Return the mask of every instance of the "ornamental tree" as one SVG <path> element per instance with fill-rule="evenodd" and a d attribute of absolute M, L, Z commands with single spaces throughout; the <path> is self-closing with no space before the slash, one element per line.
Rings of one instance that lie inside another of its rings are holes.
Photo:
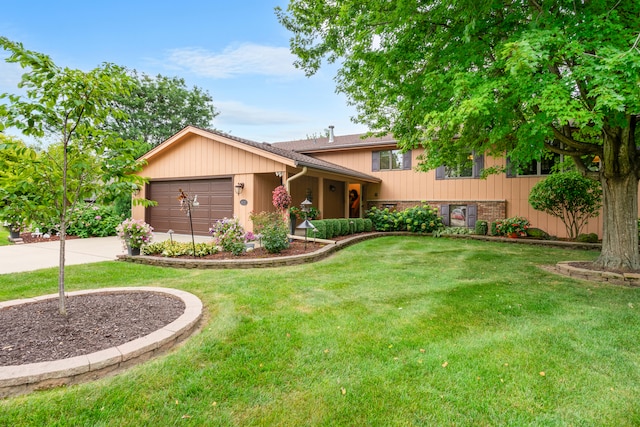
<path fill-rule="evenodd" d="M 291 49 L 299 58 L 296 64 L 310 75 L 318 71 L 324 60 L 341 63 L 336 79 L 338 91 L 344 93 L 358 109 L 356 120 L 381 133 L 393 133 L 402 149 L 425 148 L 420 167 L 425 170 L 445 164 L 452 165 L 460 153 L 474 150 L 496 156 L 508 155 L 516 164 L 538 159 L 548 150 L 572 158 L 582 175 L 601 182 L 603 190 L 603 243 L 597 266 L 630 270 L 640 268 L 636 225 L 638 214 L 638 180 L 640 176 L 640 155 L 636 142 L 640 103 L 640 2 L 612 0 L 581 1 L 565 0 L 538 0 L 498 2 L 464 0 L 452 2 L 414 0 L 383 2 L 368 0 L 347 0 L 336 2 L 321 0 L 290 0 L 287 10 L 276 9 L 280 22 L 293 33 Z M 600 156 L 602 167 L 595 172 L 587 168 L 595 156 Z"/>
<path fill-rule="evenodd" d="M 90 197 L 107 201 L 119 193 L 130 192 L 145 182 L 142 178 L 133 173 L 140 170 L 141 166 L 134 158 L 135 146 L 133 141 L 124 140 L 114 133 L 100 128 L 109 117 L 122 117 L 122 113 L 113 108 L 113 97 L 125 93 L 130 89 L 130 79 L 122 68 L 111 64 L 104 64 L 88 72 L 59 67 L 46 55 L 25 49 L 22 44 L 0 37 L 0 46 L 9 52 L 8 62 L 17 63 L 26 70 L 18 86 L 26 91 L 26 96 L 3 94 L 0 97 L 9 100 L 0 106 L 0 131 L 7 127 L 15 127 L 26 135 L 37 138 L 47 137 L 55 142 L 47 150 L 39 155 L 35 150 L 26 148 L 22 151 L 33 161 L 25 161 L 24 168 L 19 168 L 19 172 L 3 179 L 15 186 L 28 182 L 29 176 L 46 187 L 59 220 L 60 249 L 59 266 L 59 312 L 66 314 L 64 285 L 66 228 L 71 213 L 78 202 Z M 35 172 L 27 176 L 24 172 L 31 169 Z M 12 148 L 7 144 L 3 144 L 0 149 Z M 43 203 L 39 207 L 44 208 L 48 206 Z"/>
<path fill-rule="evenodd" d="M 576 171 L 554 173 L 535 184 L 529 195 L 529 202 L 533 208 L 559 218 L 565 226 L 569 239 L 575 239 L 579 234 L 590 218 L 598 216 L 601 205 L 602 193 L 600 183 L 585 177 Z"/>

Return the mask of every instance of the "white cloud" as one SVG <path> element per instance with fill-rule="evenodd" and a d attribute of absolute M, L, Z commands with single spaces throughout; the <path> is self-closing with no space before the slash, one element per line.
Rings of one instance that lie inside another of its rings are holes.
<path fill-rule="evenodd" d="M 279 125 L 305 122 L 307 119 L 299 114 L 288 111 L 279 111 L 271 109 L 265 109 L 258 107 L 250 106 L 237 101 L 216 101 L 215 104 L 220 113 L 213 121 L 220 123 L 216 127 L 233 125 L 252 126 Z"/>
<path fill-rule="evenodd" d="M 267 46 L 248 43 L 232 47 L 228 47 L 220 53 L 211 52 L 200 48 L 190 48 L 174 49 L 170 51 L 167 60 L 169 62 L 168 66 L 176 66 L 202 76 L 214 78 L 230 78 L 241 75 L 262 75 L 288 77 L 297 75 L 302 76 L 302 71 L 296 69 L 293 65 L 295 58 L 288 48 Z"/>

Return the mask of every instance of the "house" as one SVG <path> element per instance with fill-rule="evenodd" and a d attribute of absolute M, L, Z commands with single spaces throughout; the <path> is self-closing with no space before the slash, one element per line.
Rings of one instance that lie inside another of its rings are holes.
<path fill-rule="evenodd" d="M 492 221 L 513 216 L 525 216 L 533 225 L 561 238 L 566 235 L 564 225 L 556 218 L 534 210 L 528 203 L 529 190 L 548 173 L 549 166 L 546 161 L 534 162 L 526 173 L 518 175 L 496 174 L 483 179 L 479 176 L 484 167 L 505 166 L 505 159 L 470 154 L 467 164 L 454 168 L 443 167 L 427 172 L 415 171 L 421 149 L 402 153 L 392 137 L 370 137 L 362 139 L 362 135 L 336 136 L 331 126 L 329 137 L 274 143 L 258 143 L 219 132 L 188 126 L 143 156 L 148 164 L 140 174 L 151 180 L 138 195 L 159 202 L 153 208 L 133 207 L 133 217 L 147 220 L 157 231 L 189 232 L 189 222 L 177 199 L 180 189 L 197 198 L 200 205 L 192 212 L 194 232 L 205 235 L 214 220 L 236 215 L 247 229 L 252 229 L 250 212 L 272 211 L 271 191 L 279 185 L 285 185 L 291 194 L 294 206 L 307 199 L 321 212 L 322 218 L 361 217 L 371 206 L 395 208 L 399 210 L 425 202 L 438 207 L 447 225 L 473 227 L 477 219 Z M 601 235 L 602 225 L 600 218 L 592 218 L 584 231 Z"/>

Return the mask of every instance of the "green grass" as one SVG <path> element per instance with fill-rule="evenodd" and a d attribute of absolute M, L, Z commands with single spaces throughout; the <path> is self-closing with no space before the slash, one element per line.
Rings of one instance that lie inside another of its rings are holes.
<path fill-rule="evenodd" d="M 0 226 L 0 246 L 3 246 L 11 244 L 8 239 L 9 235 L 9 231 L 6 227 Z"/>
<path fill-rule="evenodd" d="M 640 340 L 640 289 L 577 281 L 545 272 L 537 266 L 564 260 L 591 260 L 598 253 L 545 248 L 516 244 L 414 237 L 384 237 L 354 245 L 325 261 L 296 267 L 250 270 L 203 271 L 167 269 L 114 262 L 68 267 L 67 290 L 116 286 L 167 286 L 186 290 L 199 296 L 205 303 L 207 320 L 202 330 L 175 351 L 116 376 L 74 387 L 41 392 L 0 402 L 0 425 L 108 426 L 209 425 L 216 426 L 397 425 L 628 426 L 640 424 Z M 56 292 L 56 269 L 0 277 L 0 301 Z"/>

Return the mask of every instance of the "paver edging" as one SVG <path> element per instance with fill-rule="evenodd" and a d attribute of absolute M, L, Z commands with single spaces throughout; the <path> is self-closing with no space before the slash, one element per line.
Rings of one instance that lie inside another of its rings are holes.
<path fill-rule="evenodd" d="M 150 292 L 164 294 L 182 300 L 185 305 L 183 314 L 167 325 L 145 336 L 118 346 L 85 355 L 59 360 L 11 366 L 0 366 L 0 398 L 15 396 L 38 390 L 61 386 L 70 385 L 97 379 L 118 372 L 147 360 L 170 349 L 189 336 L 196 330 L 202 317 L 203 305 L 200 299 L 191 293 L 174 289 L 158 287 L 125 287 L 69 292 L 68 296 L 96 293 Z M 39 297 L 4 302 L 0 303 L 0 308 L 16 305 L 16 301 L 22 304 L 48 299 L 57 298 L 58 293 Z"/>

